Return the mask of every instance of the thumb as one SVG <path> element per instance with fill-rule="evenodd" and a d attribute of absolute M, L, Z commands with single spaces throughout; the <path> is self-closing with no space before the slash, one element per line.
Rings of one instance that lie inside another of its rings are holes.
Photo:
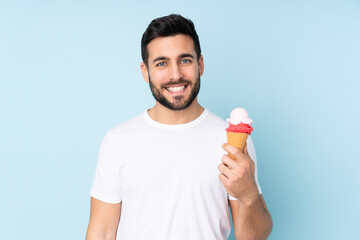
<path fill-rule="evenodd" d="M 249 157 L 250 157 L 248 152 L 247 149 L 247 143 L 245 143 L 244 152 L 245 155 Z"/>

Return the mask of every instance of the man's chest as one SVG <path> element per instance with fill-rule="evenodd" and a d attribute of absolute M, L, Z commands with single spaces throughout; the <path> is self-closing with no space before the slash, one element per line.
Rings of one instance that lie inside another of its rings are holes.
<path fill-rule="evenodd" d="M 121 166 L 118 173 L 120 178 L 120 187 L 125 201 L 127 196 L 132 198 L 137 197 L 150 197 L 154 195 L 167 195 L 172 193 L 181 191 L 185 194 L 191 194 L 192 191 L 201 191 L 205 192 L 220 191 L 219 187 L 218 170 L 218 166 L 221 162 L 221 158 L 224 152 L 221 147 L 222 139 L 207 139 L 200 137 L 195 137 L 191 139 L 190 136 L 186 138 L 178 138 L 164 137 L 156 139 L 144 139 L 136 144 L 139 146 L 137 151 L 126 149 L 121 153 Z"/>

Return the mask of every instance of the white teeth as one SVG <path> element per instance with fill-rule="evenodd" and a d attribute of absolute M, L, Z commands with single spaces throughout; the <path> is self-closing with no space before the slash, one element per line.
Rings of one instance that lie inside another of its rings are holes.
<path fill-rule="evenodd" d="M 186 87 L 184 86 L 179 86 L 177 87 L 168 87 L 167 90 L 169 90 L 171 92 L 177 92 L 181 91 Z"/>

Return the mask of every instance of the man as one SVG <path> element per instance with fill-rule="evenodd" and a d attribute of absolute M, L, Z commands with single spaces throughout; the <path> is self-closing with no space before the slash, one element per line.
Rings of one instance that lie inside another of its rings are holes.
<path fill-rule="evenodd" d="M 142 36 L 142 58 L 141 69 L 143 77 L 150 87 L 156 101 L 154 107 L 135 118 L 111 129 L 104 138 L 99 154 L 99 158 L 93 185 L 91 191 L 91 211 L 86 240 L 121 239 L 197 239 L 212 240 L 227 239 L 231 230 L 228 208 L 230 204 L 237 239 L 266 239 L 272 230 L 272 221 L 257 182 L 254 147 L 250 136 L 247 142 L 247 151 L 243 152 L 228 144 L 224 144 L 222 149 L 221 144 L 226 141 L 225 122 L 199 104 L 196 98 L 200 88 L 200 78 L 205 70 L 198 37 L 192 22 L 179 15 L 170 15 L 152 21 Z M 232 160 L 225 151 L 233 154 L 237 160 Z"/>

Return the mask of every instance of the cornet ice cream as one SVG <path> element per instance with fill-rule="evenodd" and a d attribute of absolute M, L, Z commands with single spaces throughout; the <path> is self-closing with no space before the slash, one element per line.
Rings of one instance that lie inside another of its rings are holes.
<path fill-rule="evenodd" d="M 248 114 L 246 110 L 242 108 L 236 108 L 231 112 L 230 117 L 227 121 L 230 127 L 226 128 L 227 134 L 227 139 L 228 143 L 238 148 L 239 148 L 243 153 L 246 142 L 248 135 L 250 135 L 253 130 L 254 129 L 250 126 L 253 122 L 253 120 L 249 118 Z M 229 154 L 234 160 L 235 158 L 233 155 L 229 153 Z"/>

